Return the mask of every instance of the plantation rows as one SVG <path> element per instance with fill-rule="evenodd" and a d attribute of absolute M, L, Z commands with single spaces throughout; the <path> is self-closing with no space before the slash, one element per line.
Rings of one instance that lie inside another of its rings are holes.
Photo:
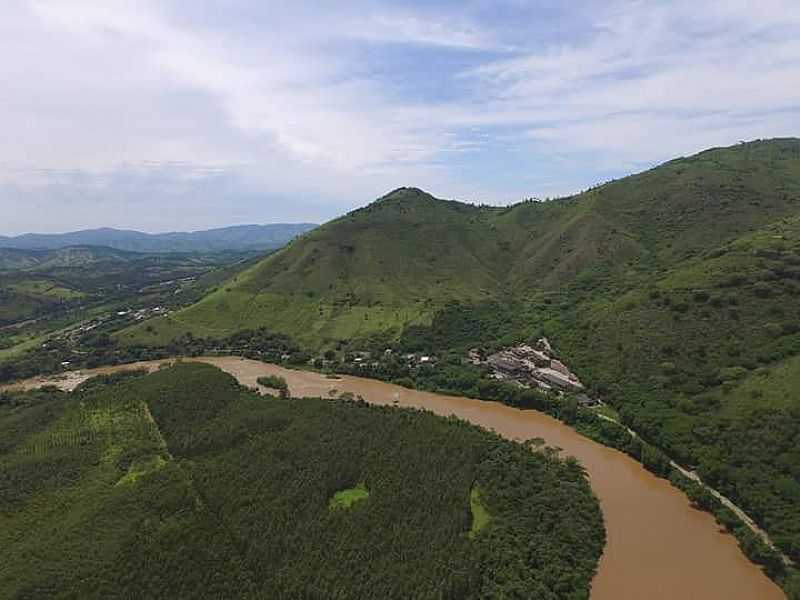
<path fill-rule="evenodd" d="M 0 597 L 365 598 L 588 598 L 588 586 L 603 546 L 604 534 L 600 510 L 578 465 L 525 449 L 464 423 L 414 411 L 369 406 L 359 402 L 265 398 L 239 386 L 233 379 L 208 365 L 182 365 L 147 376 L 87 385 L 70 397 L 54 392 L 52 398 L 18 397 L 15 404 L 0 407 L 0 437 L 7 427 L 38 437 L 43 433 L 23 415 L 49 405 L 61 407 L 47 427 L 59 432 L 64 423 L 78 423 L 81 411 L 112 412 L 112 423 L 139 415 L 140 427 L 122 427 L 77 443 L 56 443 L 36 454 L 25 453 L 25 436 L 13 447 L 4 448 L 0 460 L 17 474 L 11 479 L 0 477 L 0 510 L 4 524 L 0 540 L 9 558 L 0 571 Z M 491 520 L 473 539 L 470 491 L 477 485 Z M 345 508 L 331 509 L 333 495 L 363 483 L 370 496 Z M 17 480 L 26 480 L 27 497 L 14 499 Z M 47 475 L 54 464 L 68 479 Z M 155 425 L 136 407 L 146 403 Z M 174 460 L 153 460 L 168 451 Z"/>

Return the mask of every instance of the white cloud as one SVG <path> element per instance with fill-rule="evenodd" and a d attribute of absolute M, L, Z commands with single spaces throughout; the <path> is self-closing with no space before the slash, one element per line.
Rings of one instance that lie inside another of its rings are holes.
<path fill-rule="evenodd" d="M 412 14 L 396 13 L 378 14 L 355 20 L 347 29 L 347 35 L 353 38 L 385 42 L 406 43 L 457 48 L 477 49 L 510 50 L 485 32 L 467 23 L 459 22 L 457 18 L 442 20 L 431 19 Z"/>
<path fill-rule="evenodd" d="M 716 144 L 731 144 L 740 139 L 800 134 L 797 117 L 800 106 L 800 5 L 792 0 L 768 0 L 753 11 L 751 3 L 712 0 L 700 4 L 681 0 L 674 2 L 630 2 L 598 21 L 595 35 L 524 56 L 482 65 L 466 75 L 481 80 L 486 90 L 486 121 L 525 126 L 534 139 L 550 144 L 559 151 L 591 150 L 605 153 L 600 160 L 645 163 L 671 158 L 673 154 L 693 151 Z"/>
<path fill-rule="evenodd" d="M 16 190 L 0 198 L 0 210 L 19 212 L 16 228 L 36 220 L 32 212 L 23 219 L 26 192 L 45 202 L 44 189 L 57 205 L 59 193 L 77 202 L 82 190 L 112 206 L 114 185 L 126 186 L 125 198 L 133 197 L 135 184 L 156 198 L 161 185 L 166 198 L 208 198 L 208 211 L 223 222 L 259 193 L 276 205 L 293 197 L 322 219 L 400 185 L 424 185 L 445 196 L 497 200 L 576 189 L 602 173 L 623 171 L 711 146 L 756 137 L 800 134 L 800 4 L 795 0 L 760 0 L 756 11 L 749 0 L 650 0 L 583 3 L 579 22 L 568 6 L 560 17 L 567 35 L 542 30 L 529 2 L 506 2 L 506 9 L 533 11 L 515 23 L 487 17 L 495 3 L 390 3 L 378 1 L 263 3 L 235 0 L 218 4 L 226 20 L 200 14 L 215 0 L 191 4 L 161 0 L 8 0 L 0 26 L 0 77 L 8 83 L 0 97 L 0 183 Z M 209 180 L 219 181 L 223 172 L 227 187 L 203 188 Z"/>
<path fill-rule="evenodd" d="M 448 136 L 427 117 L 428 113 L 411 102 L 395 103 L 387 97 L 379 83 L 349 74 L 349 66 L 320 52 L 308 52 L 293 40 L 287 41 L 267 28 L 259 42 L 244 47 L 203 31 L 185 31 L 175 28 L 160 14 L 156 2 L 84 1 L 67 3 L 50 0 L 38 0 L 32 4 L 37 14 L 59 34 L 66 31 L 79 36 L 77 42 L 116 52 L 122 45 L 133 44 L 138 52 L 115 57 L 114 69 L 140 69 L 172 86 L 185 85 L 213 98 L 225 113 L 227 122 L 240 136 L 268 135 L 270 141 L 297 160 L 320 162 L 352 175 L 362 169 L 381 168 L 387 164 L 425 161 L 448 147 Z M 470 47 L 483 44 L 481 34 L 465 27 L 450 29 L 443 24 L 400 15 L 386 16 L 374 15 L 360 22 L 347 15 L 341 24 L 331 23 L 331 30 L 344 37 Z M 154 148 L 166 159 L 179 159 L 192 154 L 186 140 L 173 139 Z M 245 147 L 243 153 L 229 154 L 229 148 L 221 148 L 220 160 L 245 161 L 250 148 Z M 214 160 L 214 151 L 199 140 L 199 160 Z"/>

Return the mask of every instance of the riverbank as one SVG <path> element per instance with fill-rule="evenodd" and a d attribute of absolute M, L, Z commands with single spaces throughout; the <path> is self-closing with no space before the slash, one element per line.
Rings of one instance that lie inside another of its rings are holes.
<path fill-rule="evenodd" d="M 744 556 L 732 536 L 722 533 L 712 515 L 693 508 L 684 494 L 625 454 L 584 437 L 568 426 L 542 413 L 514 408 L 499 403 L 418 391 L 374 380 L 345 376 L 332 379 L 316 372 L 291 370 L 279 366 L 233 356 L 192 359 L 218 366 L 249 387 L 258 387 L 257 377 L 276 375 L 285 379 L 293 396 L 330 397 L 350 393 L 372 403 L 420 408 L 445 416 L 453 415 L 492 430 L 509 439 L 520 441 L 537 438 L 579 459 L 586 469 L 593 489 L 603 510 L 608 536 L 606 548 L 593 583 L 592 600 L 671 600 L 675 598 L 705 600 L 779 600 L 785 598 L 781 590 L 755 565 Z M 81 372 L 81 377 L 71 376 L 56 382 L 42 377 L 22 384 L 26 388 L 52 383 L 69 390 L 90 376 L 135 368 L 154 370 L 167 361 L 151 361 Z"/>
<path fill-rule="evenodd" d="M 793 561 L 779 550 L 770 537 L 744 510 L 723 494 L 703 481 L 698 473 L 685 467 L 670 459 L 669 466 L 676 471 L 687 480 L 693 482 L 706 491 L 723 506 L 732 512 L 740 522 L 744 525 L 755 535 L 771 550 L 777 554 L 784 565 L 788 567 L 794 567 Z M 636 432 L 615 419 L 603 414 L 598 413 L 597 418 L 607 421 L 625 429 L 632 438 L 642 440 L 641 436 Z"/>

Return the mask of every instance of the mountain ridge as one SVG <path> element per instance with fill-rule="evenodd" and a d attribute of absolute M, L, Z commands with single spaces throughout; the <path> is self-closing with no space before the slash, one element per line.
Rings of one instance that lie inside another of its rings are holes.
<path fill-rule="evenodd" d="M 708 150 L 691 157 L 676 159 L 644 172 L 598 186 L 580 194 L 546 202 L 526 201 L 507 207 L 490 207 L 438 199 L 415 187 L 397 188 L 375 201 L 316 228 L 232 279 L 225 287 L 179 314 L 180 327 L 171 324 L 158 341 L 196 326 L 194 333 L 229 333 L 258 326 L 270 327 L 316 346 L 381 332 L 397 335 L 406 325 L 429 323 L 438 309 L 448 302 L 461 300 L 472 303 L 503 298 L 551 294 L 567 286 L 584 285 L 591 281 L 619 287 L 636 284 L 695 255 L 763 227 L 774 220 L 800 212 L 800 140 L 789 138 Z"/>
<path fill-rule="evenodd" d="M 138 252 L 201 252 L 225 250 L 242 250 L 273 249 L 317 226 L 310 223 L 277 223 L 261 225 L 240 225 L 189 232 L 144 233 L 139 231 L 106 227 L 54 234 L 44 234 L 30 233 L 17 236 L 0 236 L 0 247 L 30 250 L 52 250 L 72 246 L 103 246 L 119 250 Z"/>

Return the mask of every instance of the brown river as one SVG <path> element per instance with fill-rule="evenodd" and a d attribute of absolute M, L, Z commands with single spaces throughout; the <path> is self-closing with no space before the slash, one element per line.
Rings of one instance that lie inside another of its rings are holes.
<path fill-rule="evenodd" d="M 257 377 L 270 374 L 284 376 L 294 397 L 313 396 L 329 397 L 349 392 L 375 404 L 393 404 L 426 409 L 444 416 L 453 415 L 492 430 L 509 439 L 524 440 L 537 437 L 579 459 L 588 472 L 591 485 L 601 504 L 607 530 L 607 544 L 592 585 L 592 600 L 786 600 L 783 592 L 743 555 L 733 537 L 721 532 L 713 517 L 706 513 L 692 509 L 685 495 L 664 480 L 657 478 L 628 456 L 583 437 L 567 426 L 541 413 L 516 409 L 496 403 L 411 390 L 382 382 L 349 376 L 332 379 L 318 373 L 293 370 L 236 357 L 215 357 L 196 359 L 215 365 L 236 377 L 244 385 L 258 388 Z M 91 375 L 136 367 L 156 368 L 163 360 L 69 374 L 58 379 L 38 378 L 20 383 L 14 387 L 32 387 L 50 382 L 69 390 Z"/>

